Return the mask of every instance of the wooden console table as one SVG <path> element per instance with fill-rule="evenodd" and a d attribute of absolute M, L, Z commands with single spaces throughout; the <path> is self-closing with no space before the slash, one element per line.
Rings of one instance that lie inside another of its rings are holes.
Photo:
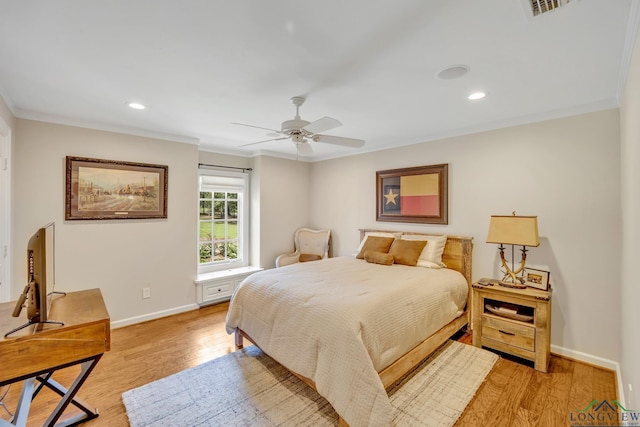
<path fill-rule="evenodd" d="M 64 322 L 63 326 L 44 324 L 39 330 L 36 325 L 32 325 L 6 337 L 5 333 L 25 323 L 25 316 L 11 317 L 15 302 L 0 304 L 0 386 L 23 380 L 22 392 L 13 418 L 10 424 L 0 418 L 0 426 L 15 425 L 22 426 L 26 425 L 30 405 L 44 385 L 61 396 L 61 400 L 44 425 L 54 426 L 70 403 L 82 410 L 83 414 L 71 420 L 65 420 L 63 425 L 75 424 L 97 417 L 98 411 L 75 397 L 75 396 L 103 354 L 110 349 L 110 319 L 99 288 L 76 292 L 70 292 L 65 295 L 54 295 L 48 315 L 49 319 Z M 80 364 L 81 370 L 71 386 L 67 389 L 51 378 L 56 370 Z"/>

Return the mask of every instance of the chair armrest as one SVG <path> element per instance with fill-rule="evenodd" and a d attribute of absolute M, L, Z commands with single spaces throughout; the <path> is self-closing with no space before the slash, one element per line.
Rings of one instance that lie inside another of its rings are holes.
<path fill-rule="evenodd" d="M 281 267 L 299 262 L 299 255 L 298 251 L 293 253 L 287 254 L 283 254 L 277 257 L 275 262 L 276 266 L 277 267 Z"/>

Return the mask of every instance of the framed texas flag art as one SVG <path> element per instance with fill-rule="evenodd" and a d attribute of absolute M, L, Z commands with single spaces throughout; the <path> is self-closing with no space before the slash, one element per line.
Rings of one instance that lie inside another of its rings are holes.
<path fill-rule="evenodd" d="M 431 224 L 448 224 L 448 196 L 447 178 L 448 164 L 416 167 L 381 171 L 376 171 L 376 221 L 382 221 L 426 223 Z"/>

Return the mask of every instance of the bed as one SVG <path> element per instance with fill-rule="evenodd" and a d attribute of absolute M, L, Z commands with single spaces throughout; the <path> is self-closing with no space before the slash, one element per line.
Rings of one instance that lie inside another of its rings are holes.
<path fill-rule="evenodd" d="M 226 323 L 227 333 L 235 333 L 237 347 L 242 347 L 244 337 L 315 389 L 330 402 L 340 417 L 340 422 L 355 427 L 361 425 L 392 425 L 392 409 L 385 389 L 394 383 L 468 323 L 471 273 L 472 238 L 449 236 L 442 240 L 445 248 L 440 259 L 448 268 L 427 268 L 402 265 L 381 265 L 351 256 L 333 258 L 258 272 L 244 280 L 235 292 L 231 301 Z M 420 240 L 425 236 L 419 233 L 361 230 L 361 241 L 375 235 L 392 235 L 395 239 Z"/>

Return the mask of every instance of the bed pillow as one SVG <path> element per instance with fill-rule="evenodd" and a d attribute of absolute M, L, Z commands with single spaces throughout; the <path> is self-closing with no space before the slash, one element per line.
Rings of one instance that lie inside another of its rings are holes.
<path fill-rule="evenodd" d="M 428 242 L 422 251 L 416 265 L 421 267 L 432 268 L 445 268 L 446 266 L 442 261 L 442 254 L 443 254 L 447 239 L 447 235 L 414 235 L 409 234 L 405 235 L 402 235 L 401 240 L 424 241 Z"/>
<path fill-rule="evenodd" d="M 364 245 L 369 236 L 382 237 L 391 237 L 395 239 L 400 237 L 401 233 L 381 232 L 377 232 L 373 231 L 371 232 L 366 232 L 363 238 L 354 254 L 355 257 L 356 255 L 361 253 L 362 248 Z"/>
<path fill-rule="evenodd" d="M 366 251 L 373 251 L 377 252 L 388 253 L 389 249 L 396 238 L 392 237 L 385 237 L 368 235 L 365 241 L 357 255 L 356 258 L 360 259 L 364 259 L 364 255 Z"/>
<path fill-rule="evenodd" d="M 391 254 L 367 250 L 364 254 L 365 261 L 382 265 L 392 265 L 394 262 L 394 258 Z"/>
<path fill-rule="evenodd" d="M 408 240 L 396 239 L 393 243 L 388 254 L 393 256 L 394 263 L 412 266 L 416 266 L 416 265 L 421 254 L 428 242 L 425 240 Z"/>
<path fill-rule="evenodd" d="M 299 257 L 299 262 L 303 262 L 316 261 L 322 259 L 322 256 L 313 254 L 300 254 Z"/>
<path fill-rule="evenodd" d="M 437 264 L 433 262 L 424 260 L 423 259 L 419 259 L 416 265 L 416 266 L 425 268 L 434 269 L 439 269 L 446 268 L 446 264 L 442 263 Z"/>

